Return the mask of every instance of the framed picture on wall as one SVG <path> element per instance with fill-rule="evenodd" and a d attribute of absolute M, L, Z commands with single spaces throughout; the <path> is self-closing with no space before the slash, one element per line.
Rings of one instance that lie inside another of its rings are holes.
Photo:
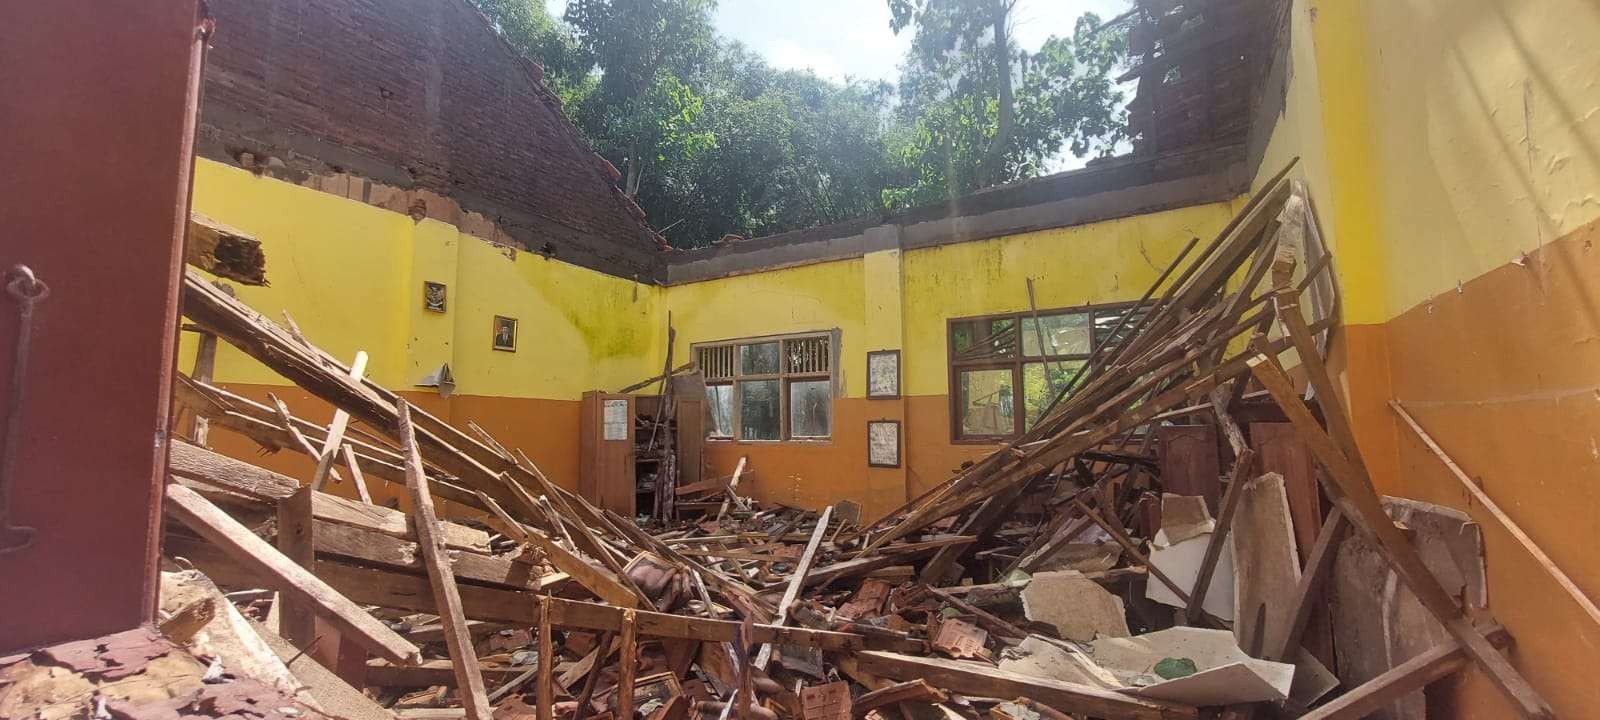
<path fill-rule="evenodd" d="M 900 397 L 900 350 L 880 350 L 867 352 L 867 399 L 891 399 Z"/>
<path fill-rule="evenodd" d="M 492 346 L 494 350 L 515 352 L 516 348 L 518 319 L 496 315 L 494 318 Z"/>
<path fill-rule="evenodd" d="M 424 309 L 431 312 L 442 313 L 446 312 L 446 302 L 447 288 L 443 283 L 424 281 Z"/>
<path fill-rule="evenodd" d="M 868 465 L 872 467 L 897 468 L 901 466 L 900 445 L 900 435 L 901 423 L 897 420 L 876 420 L 867 422 L 868 448 Z"/>

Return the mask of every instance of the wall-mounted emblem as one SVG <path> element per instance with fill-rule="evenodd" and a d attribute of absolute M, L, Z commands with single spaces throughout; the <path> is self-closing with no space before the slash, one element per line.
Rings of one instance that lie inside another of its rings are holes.
<path fill-rule="evenodd" d="M 424 309 L 431 312 L 444 313 L 446 308 L 447 287 L 442 283 L 424 281 Z"/>

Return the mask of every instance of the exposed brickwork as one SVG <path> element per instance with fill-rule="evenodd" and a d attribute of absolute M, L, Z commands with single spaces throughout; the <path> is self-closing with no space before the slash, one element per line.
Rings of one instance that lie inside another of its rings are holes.
<path fill-rule="evenodd" d="M 208 0 L 217 28 L 207 60 L 199 144 L 203 156 L 314 186 L 328 176 L 351 174 L 390 186 L 449 199 L 423 211 L 442 220 L 463 210 L 481 215 L 522 246 L 573 263 L 627 277 L 657 278 L 662 264 L 655 239 L 617 189 L 604 162 L 590 150 L 540 82 L 538 67 L 517 56 L 464 0 Z"/>

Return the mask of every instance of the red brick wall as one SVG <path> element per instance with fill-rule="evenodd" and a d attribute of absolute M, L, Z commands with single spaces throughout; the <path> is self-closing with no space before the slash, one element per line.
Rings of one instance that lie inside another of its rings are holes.
<path fill-rule="evenodd" d="M 537 66 L 517 56 L 464 0 L 208 0 L 217 25 L 206 69 L 199 147 L 201 155 L 301 182 L 314 175 L 349 173 L 401 188 L 426 190 L 443 195 L 467 211 L 482 213 L 527 249 L 554 254 L 559 259 L 627 277 L 655 278 L 661 263 L 652 238 L 617 190 L 605 167 L 563 115 L 556 101 L 539 82 Z"/>

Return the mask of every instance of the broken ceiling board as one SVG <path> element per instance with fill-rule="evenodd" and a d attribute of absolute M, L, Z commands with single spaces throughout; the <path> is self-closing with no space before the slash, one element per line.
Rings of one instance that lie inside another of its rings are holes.
<path fill-rule="evenodd" d="M 1129 638 L 1104 638 L 1091 643 L 1094 661 L 1130 685 L 1125 691 L 1140 696 L 1188 705 L 1202 706 L 1283 700 L 1289 696 L 1295 671 L 1294 665 L 1254 659 L 1240 649 L 1230 631 L 1183 627 L 1174 628 Z M 1198 671 L 1185 677 L 1165 679 L 1155 673 L 1157 665 L 1168 659 L 1188 659 Z"/>
<path fill-rule="evenodd" d="M 1207 507 L 1205 498 L 1200 496 L 1188 496 L 1169 493 L 1164 493 L 1162 497 L 1160 529 L 1165 532 L 1170 543 L 1180 543 L 1186 540 L 1214 530 L 1214 521 Z"/>
<path fill-rule="evenodd" d="M 1279 648 L 1284 633 L 1288 630 L 1300 576 L 1298 553 L 1283 477 L 1269 472 L 1241 486 L 1242 495 L 1232 525 L 1235 585 L 1235 633 L 1242 648 Z"/>
<path fill-rule="evenodd" d="M 1169 541 L 1164 532 L 1158 532 L 1152 541 L 1149 557 L 1151 564 L 1162 571 L 1180 587 L 1192 594 L 1210 541 L 1214 534 L 1208 533 L 1174 544 Z M 1231 541 L 1223 544 L 1204 601 L 1204 611 L 1224 621 L 1234 620 L 1234 563 L 1233 546 Z M 1146 585 L 1146 598 L 1173 607 L 1183 608 L 1188 604 L 1163 583 L 1149 581 Z"/>
<path fill-rule="evenodd" d="M 1403 585 L 1379 550 L 1358 533 L 1352 533 L 1339 545 L 1328 589 L 1335 645 L 1338 649 L 1336 674 L 1346 687 L 1357 687 L 1450 640 L 1451 636 Z M 1481 528 L 1461 511 L 1414 500 L 1383 497 L 1385 512 L 1408 529 L 1408 537 L 1430 571 L 1443 586 L 1467 607 L 1481 607 L 1486 600 Z M 1427 715 L 1425 695 L 1419 690 L 1391 701 L 1376 715 L 1390 720 L 1423 720 Z"/>
<path fill-rule="evenodd" d="M 1090 641 L 1099 636 L 1124 637 L 1130 635 L 1123 601 L 1078 571 L 1036 573 L 1021 594 L 1027 619 L 1053 625 L 1063 638 L 1085 642 Z"/>
<path fill-rule="evenodd" d="M 1116 677 L 1096 664 L 1088 656 L 1065 643 L 1057 643 L 1038 636 L 1029 636 L 1016 646 L 1005 651 L 999 663 L 999 669 L 1009 673 L 1111 689 L 1119 689 L 1123 685 Z"/>

